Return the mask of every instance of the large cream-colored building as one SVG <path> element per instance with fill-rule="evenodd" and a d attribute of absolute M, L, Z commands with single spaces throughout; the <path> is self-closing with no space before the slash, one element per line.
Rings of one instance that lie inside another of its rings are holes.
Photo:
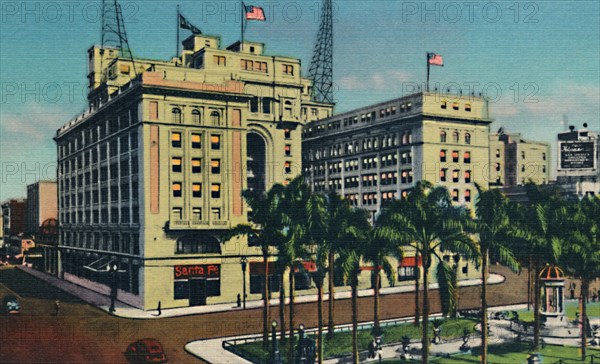
<path fill-rule="evenodd" d="M 488 184 L 489 144 L 489 126 L 492 121 L 487 100 L 482 98 L 423 92 L 358 109 L 307 124 L 304 128 L 303 149 L 303 172 L 315 191 L 335 191 L 350 201 L 351 205 L 370 211 L 374 217 L 384 201 L 403 197 L 417 181 L 426 180 L 446 187 L 455 203 L 473 208 L 476 196 L 475 182 L 484 187 Z M 398 263 L 398 281 L 414 279 L 415 258 L 408 257 L 405 261 Z M 459 279 L 476 276 L 477 272 L 465 259 L 456 260 L 459 267 Z M 449 263 L 451 258 L 447 253 L 443 258 Z M 432 280 L 435 274 L 432 268 Z"/>
<path fill-rule="evenodd" d="M 186 38 L 181 56 L 169 61 L 134 59 L 120 57 L 116 49 L 95 46 L 89 49 L 89 109 L 57 130 L 61 274 L 63 278 L 109 295 L 112 278 L 106 268 L 118 266 L 118 300 L 145 309 L 163 308 L 234 302 L 243 289 L 242 258 L 248 258 L 247 289 L 250 299 L 260 299 L 260 274 L 264 270 L 258 249 L 239 239 L 222 244 L 219 239 L 227 229 L 247 221 L 247 211 L 241 195 L 245 189 L 265 190 L 275 183 L 285 183 L 300 173 L 301 153 L 301 124 L 331 115 L 332 105 L 311 102 L 311 82 L 301 77 L 301 65 L 298 59 L 264 54 L 264 44 L 247 42 L 221 48 L 219 36 L 196 35 Z"/>
<path fill-rule="evenodd" d="M 529 182 L 540 184 L 547 184 L 550 180 L 550 172 L 551 160 L 550 145 L 547 143 L 532 141 L 523 139 L 520 133 L 505 133 L 501 128 L 498 133 L 490 134 L 490 148 L 489 183 L 491 187 L 510 187 L 518 185 L 523 185 Z"/>

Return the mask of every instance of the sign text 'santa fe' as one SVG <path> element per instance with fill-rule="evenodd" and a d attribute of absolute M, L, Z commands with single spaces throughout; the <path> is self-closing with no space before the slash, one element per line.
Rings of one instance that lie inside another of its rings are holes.
<path fill-rule="evenodd" d="M 174 271 L 175 279 L 181 279 L 197 277 L 211 278 L 215 277 L 219 277 L 220 271 L 220 266 L 217 264 L 212 264 L 208 265 L 194 265 L 178 266 L 174 266 Z"/>

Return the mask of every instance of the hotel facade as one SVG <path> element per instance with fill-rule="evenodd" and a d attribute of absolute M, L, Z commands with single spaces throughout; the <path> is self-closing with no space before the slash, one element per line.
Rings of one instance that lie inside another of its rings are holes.
<path fill-rule="evenodd" d="M 301 65 L 299 59 L 264 55 L 264 47 L 261 43 L 237 42 L 223 50 L 218 36 L 195 35 L 185 39 L 181 56 L 167 62 L 121 57 L 117 49 L 94 46 L 88 50 L 89 109 L 59 129 L 55 137 L 58 150 L 58 183 L 60 238 L 60 277 L 108 295 L 115 287 L 118 300 L 146 310 L 155 309 L 159 303 L 164 308 L 235 302 L 247 283 L 248 299 L 260 299 L 260 275 L 264 270 L 259 249 L 248 245 L 242 238 L 222 243 L 221 238 L 226 230 L 247 221 L 247 208 L 240 194 L 246 189 L 265 190 L 275 183 L 285 183 L 301 173 L 301 125 L 309 121 L 331 116 L 333 105 L 311 102 L 311 82 L 301 77 Z M 109 267 L 118 267 L 118 273 L 108 274 Z"/>

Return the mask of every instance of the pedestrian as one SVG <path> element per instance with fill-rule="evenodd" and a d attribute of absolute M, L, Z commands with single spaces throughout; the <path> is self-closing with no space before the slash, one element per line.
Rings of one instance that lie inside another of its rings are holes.
<path fill-rule="evenodd" d="M 571 281 L 570 288 L 570 299 L 573 300 L 575 299 L 575 293 L 576 285 L 572 282 Z"/>
<path fill-rule="evenodd" d="M 240 308 L 241 306 L 241 294 L 238 293 L 237 296 L 237 307 Z"/>
<path fill-rule="evenodd" d="M 162 314 L 161 309 L 161 301 L 158 302 L 157 311 L 157 316 L 160 316 Z"/>
<path fill-rule="evenodd" d="M 54 316 L 58 316 L 60 312 L 60 302 L 57 298 L 54 303 L 54 307 L 55 311 L 54 312 Z"/>

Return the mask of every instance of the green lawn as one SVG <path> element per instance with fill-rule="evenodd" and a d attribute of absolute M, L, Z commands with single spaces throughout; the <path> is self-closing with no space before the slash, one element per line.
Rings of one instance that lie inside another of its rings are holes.
<path fill-rule="evenodd" d="M 506 344 L 490 346 L 488 364 L 525 364 L 530 353 L 529 344 L 525 343 L 506 343 Z M 565 360 L 565 364 L 578 363 L 582 364 L 587 363 L 592 363 L 591 355 L 597 355 L 593 362 L 597 364 L 600 360 L 600 350 L 588 348 L 588 358 L 585 362 L 579 361 L 580 355 L 579 348 L 548 345 L 539 351 L 543 358 L 543 363 L 550 364 L 554 363 L 560 360 Z M 475 363 L 480 363 L 480 353 L 477 349 L 473 349 L 473 354 L 463 355 L 457 355 L 450 358 L 431 358 L 429 363 L 442 364 Z M 383 363 L 390 364 L 408 363 L 406 361 L 398 360 L 388 360 Z"/>
<path fill-rule="evenodd" d="M 324 340 L 324 357 L 329 358 L 347 355 L 351 354 L 352 344 L 351 340 L 352 336 L 351 330 L 347 332 L 337 332 L 332 340 Z M 421 327 L 416 327 L 411 323 L 407 323 L 391 327 L 385 327 L 383 338 L 385 344 L 402 342 L 402 336 L 408 336 L 413 340 L 421 338 Z M 475 321 L 467 319 L 447 319 L 442 322 L 441 329 L 442 338 L 451 338 L 462 337 L 465 328 L 470 333 L 474 332 Z M 244 351 L 254 357 L 266 360 L 269 354 L 262 351 L 262 341 L 252 343 L 244 344 L 236 346 L 238 350 Z M 369 329 L 359 331 L 358 336 L 358 343 L 359 351 L 367 350 L 372 338 Z M 287 344 L 283 348 L 280 344 L 280 350 L 283 358 L 287 352 Z M 430 327 L 434 326 L 430 322 Z M 316 337 L 309 335 L 314 339 Z"/>
<path fill-rule="evenodd" d="M 576 314 L 579 310 L 579 303 L 576 301 L 565 301 L 565 309 L 567 318 L 571 320 L 576 320 Z M 587 307 L 587 315 L 590 317 L 600 317 L 600 302 L 591 302 L 586 305 Z M 533 307 L 530 311 L 524 310 L 517 311 L 519 314 L 519 319 L 523 321 L 530 322 L 534 322 L 533 311 Z"/>

